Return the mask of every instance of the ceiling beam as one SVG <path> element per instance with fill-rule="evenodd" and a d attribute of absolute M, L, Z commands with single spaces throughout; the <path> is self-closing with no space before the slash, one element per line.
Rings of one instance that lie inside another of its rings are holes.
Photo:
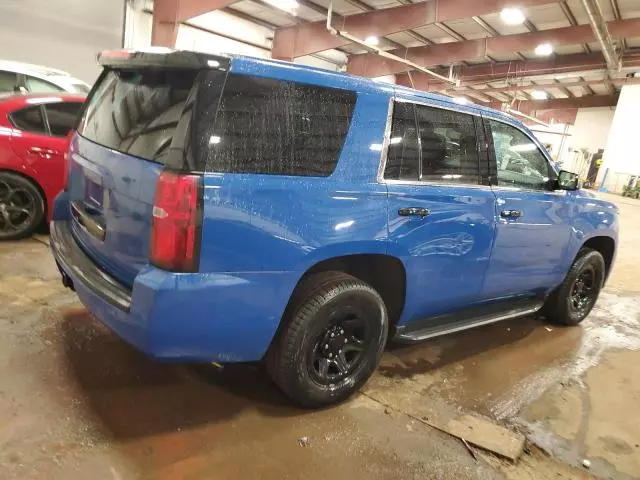
<path fill-rule="evenodd" d="M 530 77 L 538 77 L 544 75 L 557 75 L 606 69 L 606 64 L 603 57 L 598 53 L 590 54 L 577 54 L 558 56 L 548 59 L 522 60 L 487 64 L 464 66 L 456 67 L 456 73 L 462 84 L 478 84 L 501 81 L 509 81 L 513 82 Z M 448 86 L 419 72 L 412 72 L 412 78 L 416 89 L 431 91 L 442 91 Z M 640 68 L 640 55 L 626 55 L 623 59 L 623 68 Z M 396 82 L 401 85 L 411 86 L 407 79 L 407 73 L 396 74 Z M 447 74 L 446 69 L 435 69 L 436 73 Z"/>
<path fill-rule="evenodd" d="M 596 95 L 592 96 L 588 96 L 572 98 L 563 98 L 543 100 L 532 100 L 516 101 L 510 108 L 520 111 L 524 113 L 529 113 L 534 111 L 547 110 L 587 108 L 616 106 L 618 98 L 616 95 Z M 502 106 L 501 102 L 491 102 L 482 104 L 499 110 Z"/>
<path fill-rule="evenodd" d="M 555 89 L 559 87 L 582 87 L 590 85 L 604 84 L 625 85 L 635 85 L 640 84 L 640 78 L 632 78 L 610 79 L 603 78 L 603 79 L 562 83 L 541 84 L 529 85 L 507 85 L 503 87 L 491 87 L 476 89 L 463 85 L 458 88 L 447 89 L 445 93 L 455 94 L 459 93 L 463 94 L 472 93 L 496 93 L 513 91 L 532 90 L 544 90 Z"/>
<path fill-rule="evenodd" d="M 590 43 L 596 39 L 590 25 L 582 25 L 572 27 L 567 27 L 494 37 L 395 50 L 389 53 L 400 56 L 426 68 L 466 60 L 481 59 L 491 55 L 534 50 L 540 43 L 550 43 L 555 46 Z M 401 63 L 372 54 L 350 55 L 347 71 L 354 74 L 372 77 L 401 73 L 406 71 L 406 65 Z M 633 36 L 634 32 L 640 31 L 640 18 L 611 21 L 607 26 L 612 35 L 619 37 Z"/>
<path fill-rule="evenodd" d="M 179 24 L 189 19 L 203 14 L 212 11 L 224 8 L 238 0 L 154 0 L 152 27 L 152 45 L 159 46 L 174 47 L 177 36 L 178 28 Z"/>
<path fill-rule="evenodd" d="M 499 12 L 503 7 L 512 6 L 514 0 L 475 0 L 471 3 L 467 0 L 427 0 L 427 1 L 378 10 L 370 11 L 344 17 L 342 23 L 333 25 L 338 29 L 347 32 L 355 37 L 364 39 L 368 36 L 383 36 L 402 31 L 443 22 Z M 313 53 L 350 44 L 348 40 L 331 34 L 326 28 L 325 20 L 314 22 L 302 23 L 298 25 L 278 29 L 275 34 L 272 58 L 288 60 Z M 520 7 L 557 3 L 558 0 L 519 0 Z"/>

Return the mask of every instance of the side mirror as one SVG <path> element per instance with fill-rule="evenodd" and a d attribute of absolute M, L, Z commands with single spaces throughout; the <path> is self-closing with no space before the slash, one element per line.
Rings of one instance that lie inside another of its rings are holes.
<path fill-rule="evenodd" d="M 557 180 L 559 189 L 572 191 L 579 189 L 579 178 L 578 174 L 571 172 L 561 170 Z"/>

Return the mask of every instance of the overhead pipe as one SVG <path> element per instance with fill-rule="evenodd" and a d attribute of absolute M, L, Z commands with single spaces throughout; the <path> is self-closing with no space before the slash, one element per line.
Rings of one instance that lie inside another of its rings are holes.
<path fill-rule="evenodd" d="M 595 36 L 599 43 L 609 71 L 619 71 L 621 67 L 621 61 L 615 50 L 615 47 L 603 16 L 600 0 L 581 0 L 588 16 L 590 25 Z"/>
<path fill-rule="evenodd" d="M 366 43 L 365 41 L 354 36 L 345 31 L 338 30 L 332 26 L 332 22 L 333 3 L 330 2 L 327 13 L 326 28 L 331 34 L 345 39 L 362 46 L 365 48 L 378 55 L 406 65 L 412 69 L 420 71 L 437 79 L 444 82 L 456 85 L 459 85 L 460 81 L 459 79 L 454 79 L 451 75 L 449 78 L 438 74 L 426 68 L 406 59 L 389 53 L 377 47 Z"/>

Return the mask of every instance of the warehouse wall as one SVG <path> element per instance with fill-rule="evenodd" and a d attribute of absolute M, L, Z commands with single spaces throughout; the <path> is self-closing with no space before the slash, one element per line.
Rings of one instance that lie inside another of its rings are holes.
<path fill-rule="evenodd" d="M 122 44 L 124 13 L 124 0 L 0 0 L 0 59 L 27 62 L 62 69 L 81 79 L 90 83 L 94 81 L 100 70 L 95 61 L 96 52 L 106 49 L 120 48 Z"/>
<path fill-rule="evenodd" d="M 611 127 L 615 111 L 615 107 L 603 107 L 601 108 L 595 108 L 579 109 L 574 126 L 571 146 L 576 149 L 580 149 L 584 148 L 595 153 L 598 149 L 604 149 L 606 144 L 609 131 Z"/>

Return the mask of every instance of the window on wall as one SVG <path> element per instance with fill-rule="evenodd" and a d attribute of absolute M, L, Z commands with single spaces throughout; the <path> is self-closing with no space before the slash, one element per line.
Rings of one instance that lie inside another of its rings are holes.
<path fill-rule="evenodd" d="M 489 120 L 489 124 L 493 140 L 497 170 L 497 180 L 499 186 L 512 186 L 536 190 L 548 190 L 551 183 L 555 178 L 555 173 L 546 158 L 535 143 L 524 133 L 512 126 L 497 121 Z"/>
<path fill-rule="evenodd" d="M 420 175 L 419 164 L 419 158 L 420 154 L 419 149 L 415 111 L 413 104 L 407 103 L 396 103 L 394 106 L 391 131 L 387 159 L 384 176 L 388 179 L 403 180 L 418 180 Z"/>
<path fill-rule="evenodd" d="M 400 102 L 395 104 L 385 174 L 385 179 L 418 180 L 435 182 L 475 184 L 479 183 L 479 160 L 474 119 L 471 115 L 432 107 Z"/>
<path fill-rule="evenodd" d="M 74 128 L 78 114 L 82 104 L 78 102 L 61 102 L 59 103 L 50 103 L 45 105 L 45 108 L 50 129 L 53 136 L 66 136 L 70 130 Z"/>
<path fill-rule="evenodd" d="M 15 111 L 10 114 L 10 120 L 17 129 L 24 131 L 41 134 L 45 134 L 47 133 L 40 106 L 34 106 Z"/>
<path fill-rule="evenodd" d="M 334 171 L 348 132 L 356 100 L 356 94 L 350 91 L 307 85 L 286 81 L 230 74 L 225 85 L 213 129 L 206 132 L 209 136 L 208 147 L 204 151 L 206 156 L 205 163 L 207 171 L 222 172 L 309 176 L 328 176 Z"/>

